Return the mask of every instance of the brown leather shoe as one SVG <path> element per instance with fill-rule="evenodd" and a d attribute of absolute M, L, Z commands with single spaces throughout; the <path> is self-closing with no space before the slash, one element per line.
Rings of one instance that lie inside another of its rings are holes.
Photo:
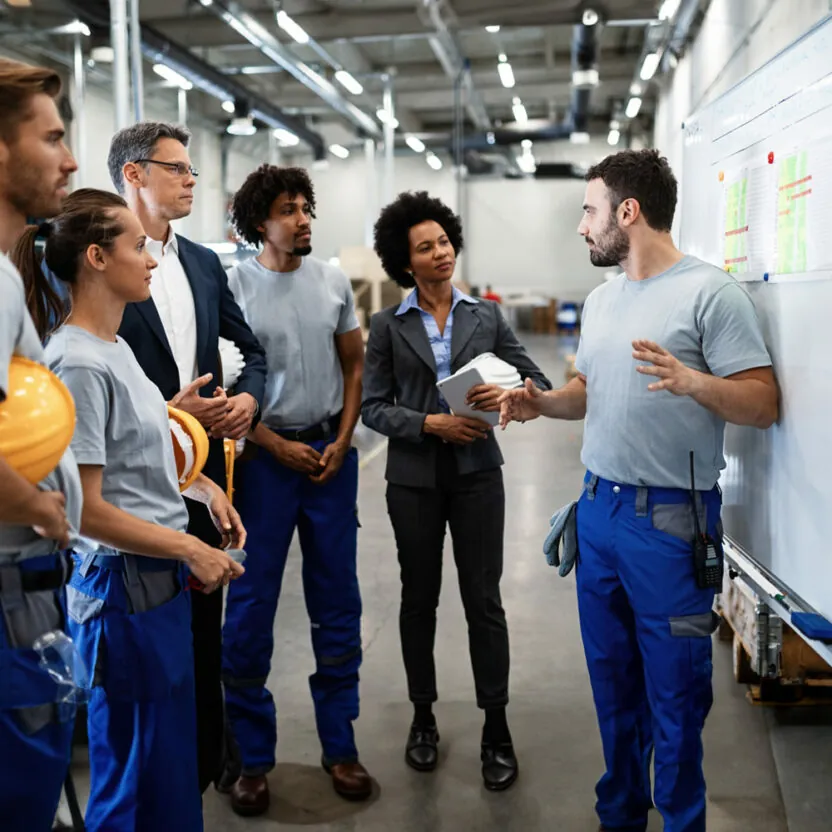
<path fill-rule="evenodd" d="M 270 802 L 270 796 L 267 778 L 262 775 L 253 777 L 242 776 L 236 781 L 231 789 L 231 805 L 234 812 L 242 817 L 252 817 L 262 815 L 268 810 Z"/>
<path fill-rule="evenodd" d="M 367 771 L 359 761 L 330 765 L 324 762 L 324 768 L 332 777 L 334 790 L 343 798 L 353 801 L 362 801 L 368 799 L 372 793 L 372 781 Z"/>

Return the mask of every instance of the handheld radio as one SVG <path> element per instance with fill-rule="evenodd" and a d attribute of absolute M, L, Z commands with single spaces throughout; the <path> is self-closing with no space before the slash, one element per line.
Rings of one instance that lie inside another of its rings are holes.
<path fill-rule="evenodd" d="M 691 496 L 694 525 L 693 553 L 695 573 L 697 585 L 700 589 L 722 589 L 724 562 L 721 544 L 715 540 L 707 533 L 707 529 L 703 532 L 700 526 L 697 507 L 694 464 L 694 452 L 690 451 Z"/>

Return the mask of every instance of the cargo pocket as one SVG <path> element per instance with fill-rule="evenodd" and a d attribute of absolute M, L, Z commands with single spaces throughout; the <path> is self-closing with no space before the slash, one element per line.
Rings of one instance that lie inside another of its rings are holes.
<path fill-rule="evenodd" d="M 669 620 L 671 635 L 675 637 L 693 638 L 700 637 L 709 637 L 718 627 L 720 623 L 720 616 L 712 610 L 705 613 L 700 613 L 688 616 L 672 617 Z"/>
<path fill-rule="evenodd" d="M 692 541 L 695 533 L 692 507 L 689 503 L 655 504 L 652 510 L 652 522 L 653 528 L 677 538 L 687 543 Z M 699 520 L 700 528 L 704 531 L 707 527 L 707 508 L 703 503 L 699 508 Z"/>
<path fill-rule="evenodd" d="M 67 585 L 66 590 L 67 612 L 72 621 L 80 625 L 84 624 L 100 615 L 104 606 L 104 599 L 91 596 L 83 592 L 71 585 Z"/>
<path fill-rule="evenodd" d="M 103 620 L 103 636 L 106 647 L 106 656 L 103 674 L 103 685 L 109 697 L 126 701 L 157 701 L 175 696 L 193 676 L 193 646 L 189 597 L 181 590 L 173 599 L 148 611 L 132 614 L 118 613 L 106 615 Z"/>

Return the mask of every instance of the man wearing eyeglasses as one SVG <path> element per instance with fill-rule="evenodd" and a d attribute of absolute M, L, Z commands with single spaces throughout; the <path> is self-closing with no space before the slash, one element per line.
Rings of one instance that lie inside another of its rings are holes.
<path fill-rule="evenodd" d="M 255 425 L 265 387 L 266 367 L 264 351 L 252 333 L 230 291 L 224 269 L 215 253 L 175 233 L 170 224 L 191 214 L 198 173 L 188 154 L 190 134 L 184 127 L 155 122 L 143 122 L 119 131 L 112 140 L 108 161 L 111 180 L 141 222 L 148 237 L 146 246 L 159 265 L 152 273 L 150 300 L 128 305 L 118 334 L 129 344 L 147 376 L 157 385 L 168 402 L 194 415 L 207 430 L 212 441 L 204 473 L 225 489 L 225 464 L 222 438 L 243 439 Z M 222 593 L 191 593 L 197 713 L 199 780 L 203 792 L 222 775 L 231 741 L 225 727 L 221 672 L 221 641 Z M 235 343 L 246 361 L 231 396 L 222 389 L 218 344 L 220 336 Z M 222 541 L 204 504 L 188 500 L 189 532 L 213 546 Z"/>

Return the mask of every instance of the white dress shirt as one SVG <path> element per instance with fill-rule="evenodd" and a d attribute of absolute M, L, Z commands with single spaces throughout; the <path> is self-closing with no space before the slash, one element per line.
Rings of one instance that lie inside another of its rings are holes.
<path fill-rule="evenodd" d="M 192 289 L 179 258 L 177 237 L 171 228 L 167 242 L 163 243 L 147 237 L 146 248 L 159 265 L 152 271 L 151 296 L 157 308 L 162 324 L 179 371 L 180 389 L 184 387 L 198 377 L 197 356 L 197 337 L 195 307 Z"/>

